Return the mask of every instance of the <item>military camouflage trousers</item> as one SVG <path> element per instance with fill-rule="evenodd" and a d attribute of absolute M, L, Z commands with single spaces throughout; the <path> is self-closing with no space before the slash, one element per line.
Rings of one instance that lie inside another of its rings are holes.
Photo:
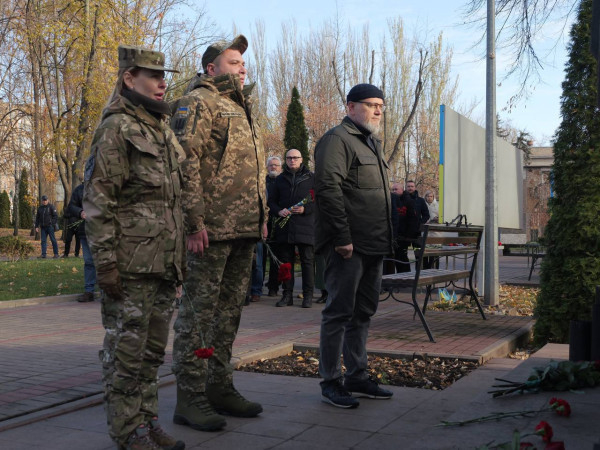
<path fill-rule="evenodd" d="M 173 309 L 176 288 L 175 281 L 146 276 L 133 279 L 122 279 L 123 300 L 115 301 L 105 294 L 102 304 L 102 319 L 106 332 L 102 349 L 99 354 L 103 367 L 103 377 L 105 397 L 105 407 L 110 436 L 119 444 L 124 444 L 130 434 L 141 424 L 158 415 L 158 368 L 163 363 Z"/>
<path fill-rule="evenodd" d="M 178 387 L 184 391 L 200 393 L 205 392 L 206 384 L 228 384 L 233 382 L 233 369 L 230 363 L 233 345 L 239 325 L 244 301 L 249 284 L 255 239 L 242 239 L 218 242 L 211 242 L 209 248 L 205 250 L 203 257 L 188 252 L 187 276 L 184 285 L 184 294 L 174 326 L 175 333 L 173 349 L 173 370 L 176 376 Z M 193 351 L 203 347 L 214 347 L 214 355 L 208 359 L 202 359 L 195 356 Z"/>

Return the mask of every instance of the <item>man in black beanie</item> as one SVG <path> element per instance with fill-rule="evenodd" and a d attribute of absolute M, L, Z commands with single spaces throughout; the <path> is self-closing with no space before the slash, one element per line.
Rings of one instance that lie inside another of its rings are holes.
<path fill-rule="evenodd" d="M 316 251 L 325 257 L 325 286 L 329 294 L 322 316 L 320 342 L 320 365 L 322 400 L 340 408 L 356 408 L 360 403 L 355 397 L 389 399 L 393 393 L 381 388 L 368 374 L 366 343 L 370 321 L 378 306 L 384 255 L 392 253 L 391 197 L 389 189 L 387 164 L 383 160 L 381 141 L 376 137 L 384 108 L 384 95 L 380 89 L 370 84 L 360 84 L 353 87 L 347 95 L 347 115 L 340 124 L 327 132 L 318 142 L 315 151 Z M 343 352 L 346 372 L 342 375 L 340 357 Z"/>

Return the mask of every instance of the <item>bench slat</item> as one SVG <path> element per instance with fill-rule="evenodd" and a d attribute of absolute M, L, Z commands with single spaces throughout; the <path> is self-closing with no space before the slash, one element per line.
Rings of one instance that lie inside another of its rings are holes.
<path fill-rule="evenodd" d="M 466 254 L 474 254 L 479 252 L 478 248 L 471 247 L 473 248 L 466 248 L 463 247 L 455 249 L 444 249 L 426 248 L 424 252 L 424 257 L 435 256 L 448 256 Z"/>
<path fill-rule="evenodd" d="M 434 269 L 421 270 L 417 286 L 422 286 L 468 278 L 470 274 L 470 270 L 456 270 Z M 386 289 L 396 287 L 412 287 L 415 283 L 415 272 L 405 272 L 401 273 L 383 275 L 382 280 L 382 288 Z"/>
<path fill-rule="evenodd" d="M 456 236 L 452 237 L 453 236 L 434 236 L 428 235 L 427 240 L 427 244 L 448 244 L 452 243 L 471 244 L 476 244 L 478 239 L 478 235 L 472 236 L 459 236 L 461 237 Z"/>
<path fill-rule="evenodd" d="M 457 227 L 453 225 L 446 226 L 445 224 L 429 224 L 425 225 L 428 226 L 430 231 L 453 232 L 483 232 L 483 226 L 468 226 L 470 227 L 462 226 Z"/>

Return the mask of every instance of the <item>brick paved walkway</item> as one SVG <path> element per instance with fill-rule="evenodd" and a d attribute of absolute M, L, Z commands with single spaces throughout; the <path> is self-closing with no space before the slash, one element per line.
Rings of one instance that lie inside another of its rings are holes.
<path fill-rule="evenodd" d="M 0 310 L 0 431 L 3 421 L 101 393 L 99 354 L 104 332 L 100 322 L 100 304 L 68 302 Z M 484 361 L 492 357 L 505 355 L 518 337 L 526 335 L 532 324 L 531 318 L 523 317 L 491 316 L 484 322 L 478 314 L 449 313 L 428 311 L 426 317 L 437 342 L 429 342 L 419 320 L 412 320 L 412 309 L 408 306 L 389 300 L 382 302 L 372 324 L 368 344 L 369 351 L 382 354 L 399 355 L 427 354 L 468 358 Z M 299 298 L 293 307 L 274 308 L 277 299 L 264 296 L 261 301 L 245 307 L 238 337 L 234 346 L 234 357 L 240 362 L 271 354 L 286 354 L 293 344 L 302 347 L 317 347 L 321 305 L 308 309 L 300 308 Z M 170 373 L 172 338 L 171 332 L 166 361 L 159 371 L 163 378 Z M 526 262 L 521 258 L 523 268 Z"/>

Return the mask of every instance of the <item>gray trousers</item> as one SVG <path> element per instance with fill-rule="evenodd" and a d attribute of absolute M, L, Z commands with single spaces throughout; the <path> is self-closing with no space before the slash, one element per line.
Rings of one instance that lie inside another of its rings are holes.
<path fill-rule="evenodd" d="M 367 337 L 371 318 L 377 310 L 380 292 L 383 263 L 383 255 L 366 255 L 354 251 L 350 259 L 343 259 L 331 246 L 322 250 L 325 261 L 325 286 L 329 294 L 326 305 L 322 312 L 320 340 L 320 353 L 319 372 L 325 383 L 342 378 L 340 357 L 343 352 L 346 369 L 345 378 L 355 380 L 365 380 L 368 376 L 367 370 L 368 366 L 366 347 Z"/>

